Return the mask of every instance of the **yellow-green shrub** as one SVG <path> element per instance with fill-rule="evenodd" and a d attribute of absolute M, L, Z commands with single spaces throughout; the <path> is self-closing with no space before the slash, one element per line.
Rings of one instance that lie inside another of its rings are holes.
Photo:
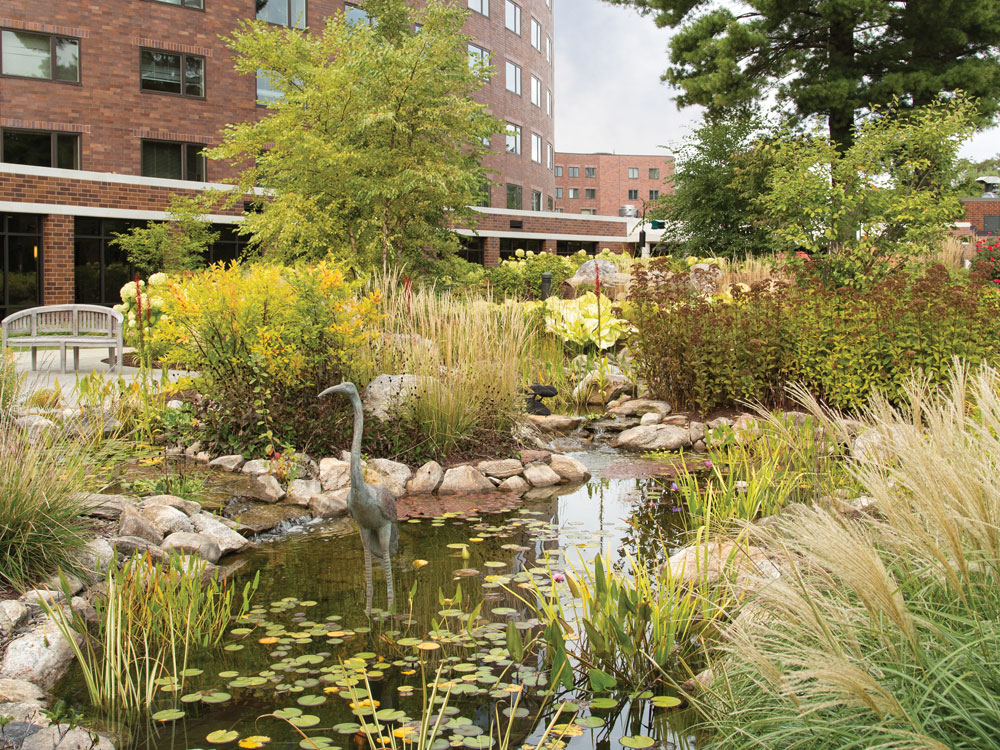
<path fill-rule="evenodd" d="M 334 440 L 334 416 L 342 411 L 316 399 L 319 389 L 340 382 L 354 350 L 363 342 L 377 314 L 378 295 L 356 296 L 356 286 L 347 282 L 342 272 L 332 263 L 294 269 L 258 263 L 251 265 L 214 266 L 172 286 L 166 304 L 169 319 L 160 332 L 174 343 L 168 357 L 200 373 L 199 388 L 211 404 L 200 416 L 202 429 L 214 440 L 237 449 L 270 449 L 278 442 L 304 448 Z"/>

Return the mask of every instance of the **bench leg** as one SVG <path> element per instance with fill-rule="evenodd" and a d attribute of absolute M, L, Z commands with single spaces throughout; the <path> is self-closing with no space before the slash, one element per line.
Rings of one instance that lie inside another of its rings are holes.
<path fill-rule="evenodd" d="M 74 371 L 78 372 L 80 368 L 79 357 L 79 347 L 74 347 Z"/>
<path fill-rule="evenodd" d="M 65 374 L 67 371 L 67 348 L 65 343 L 60 344 L 60 358 L 61 372 Z"/>
<path fill-rule="evenodd" d="M 114 348 L 109 348 L 109 364 L 111 372 L 121 371 L 121 362 L 116 349 Z"/>
<path fill-rule="evenodd" d="M 31 370 L 36 372 L 37 368 L 37 347 L 32 345 L 31 350 Z"/>

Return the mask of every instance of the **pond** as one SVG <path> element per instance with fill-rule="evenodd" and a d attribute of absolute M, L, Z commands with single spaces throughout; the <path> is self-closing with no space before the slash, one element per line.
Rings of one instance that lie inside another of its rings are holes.
<path fill-rule="evenodd" d="M 510 724 L 510 749 L 537 745 L 549 724 L 566 724 L 576 711 L 578 726 L 543 744 L 555 748 L 618 750 L 622 738 L 633 747 L 694 748 L 683 711 L 656 709 L 648 697 L 632 699 L 604 696 L 593 705 L 591 693 L 550 688 L 541 655 L 528 655 L 522 668 L 512 665 L 504 652 L 510 622 L 526 644 L 540 630 L 526 601 L 534 601 L 533 587 L 549 588 L 564 569 L 585 566 L 602 550 L 618 565 L 637 552 L 648 565 L 660 562 L 680 543 L 684 520 L 655 480 L 629 478 L 631 459 L 605 449 L 575 455 L 594 473 L 589 483 L 550 497 L 527 498 L 508 511 L 490 511 L 485 497 L 449 501 L 443 513 L 437 499 L 401 503 L 400 549 L 394 563 L 397 617 L 380 612 L 370 621 L 364 615 L 364 565 L 360 538 L 349 520 L 299 525 L 239 556 L 242 566 L 233 578 L 240 587 L 259 573 L 259 586 L 246 622 L 235 624 L 219 646 L 192 654 L 182 686 L 167 686 L 154 710 L 179 708 L 185 715 L 172 722 L 154 722 L 121 741 L 118 748 L 170 750 L 254 746 L 246 738 L 265 735 L 268 748 L 367 748 L 369 739 L 357 732 L 358 715 L 349 706 L 366 698 L 365 672 L 377 706 L 359 709 L 389 723 L 385 735 L 422 716 L 423 689 L 441 668 L 441 682 L 452 684 L 438 748 L 459 747 L 480 750 L 490 747 L 490 720 L 500 711 L 502 731 Z M 88 711 L 79 675 L 71 672 L 56 692 L 83 711 Z M 385 582 L 379 565 L 375 568 L 375 607 L 385 607 Z M 469 632 L 467 614 L 481 603 L 481 623 Z"/>

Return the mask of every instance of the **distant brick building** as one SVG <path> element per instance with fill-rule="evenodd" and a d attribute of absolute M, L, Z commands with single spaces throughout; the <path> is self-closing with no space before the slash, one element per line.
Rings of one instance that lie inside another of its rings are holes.
<path fill-rule="evenodd" d="M 341 0 L 40 0 L 4 0 L 0 5 L 0 318 L 21 307 L 68 302 L 114 303 L 131 272 L 123 256 L 108 240 L 137 223 L 163 219 L 170 194 L 200 191 L 234 177 L 225 164 L 205 161 L 200 150 L 218 143 L 224 125 L 264 116 L 271 91 L 267 78 L 236 74 L 229 49 L 219 40 L 247 18 L 300 28 L 318 27 L 331 13 L 346 13 L 349 19 L 363 17 L 363 10 Z M 465 229 L 468 258 L 491 264 L 518 248 L 558 251 L 627 245 L 634 225 L 615 219 L 604 221 L 570 221 L 556 212 L 554 129 L 553 0 L 453 0 L 470 10 L 465 30 L 470 39 L 469 55 L 488 57 L 495 71 L 478 96 L 507 127 L 494 137 L 484 165 L 497 173 L 478 233 Z M 244 243 L 232 227 L 241 219 L 237 210 L 211 218 L 223 236 L 210 253 L 211 261 L 237 257 Z"/>
<path fill-rule="evenodd" d="M 989 235 L 1000 236 L 1000 198 L 983 197 L 981 198 L 967 198 L 961 199 L 966 211 L 965 221 L 969 224 L 970 233 L 979 236 Z"/>
<path fill-rule="evenodd" d="M 566 213 L 617 216 L 625 206 L 629 206 L 641 217 L 644 204 L 653 202 L 672 189 L 669 179 L 674 173 L 674 159 L 668 156 L 654 155 L 627 155 L 600 153 L 589 154 L 557 152 L 555 166 L 556 208 Z"/>

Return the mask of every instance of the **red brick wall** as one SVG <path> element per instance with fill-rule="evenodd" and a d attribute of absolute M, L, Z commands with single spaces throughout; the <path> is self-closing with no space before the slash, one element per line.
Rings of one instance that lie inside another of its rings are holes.
<path fill-rule="evenodd" d="M 556 186 L 563 188 L 563 198 L 556 201 L 557 208 L 569 213 L 579 214 L 583 209 L 595 209 L 598 215 L 617 216 L 621 207 L 625 205 L 634 205 L 641 216 L 644 201 L 649 202 L 649 190 L 658 190 L 662 196 L 673 189 L 666 181 L 674 172 L 674 161 L 672 157 L 653 155 L 628 155 L 561 153 L 556 153 L 556 166 L 563 166 L 563 176 L 556 179 Z M 636 168 L 640 171 L 638 179 L 628 179 L 628 168 Z M 649 179 L 650 168 L 660 169 L 660 179 Z M 579 199 L 569 199 L 569 188 L 579 188 Z M 579 167 L 579 177 L 569 178 L 569 167 Z M 585 176 L 587 167 L 596 168 L 596 178 L 589 178 Z M 639 199 L 630 199 L 627 192 L 633 188 L 639 191 Z M 586 198 L 586 189 L 594 189 L 596 193 L 594 200 Z"/>
<path fill-rule="evenodd" d="M 962 199 L 966 210 L 966 221 L 970 222 L 975 232 L 985 232 L 984 218 L 987 216 L 1000 216 L 1000 198 L 978 198 L 976 199 Z"/>
<path fill-rule="evenodd" d="M 42 252 L 43 304 L 70 304 L 74 302 L 75 293 L 74 286 L 74 216 L 49 215 L 44 217 L 42 228 Z"/>
<path fill-rule="evenodd" d="M 598 216 L 593 219 L 565 218 L 549 215 L 519 214 L 515 215 L 480 214 L 475 229 L 482 231 L 499 231 L 515 236 L 521 232 L 566 235 L 596 235 L 610 237 L 627 236 L 628 227 L 627 222 L 602 220 Z M 512 219 L 522 221 L 522 229 L 510 229 L 510 223 Z"/>

